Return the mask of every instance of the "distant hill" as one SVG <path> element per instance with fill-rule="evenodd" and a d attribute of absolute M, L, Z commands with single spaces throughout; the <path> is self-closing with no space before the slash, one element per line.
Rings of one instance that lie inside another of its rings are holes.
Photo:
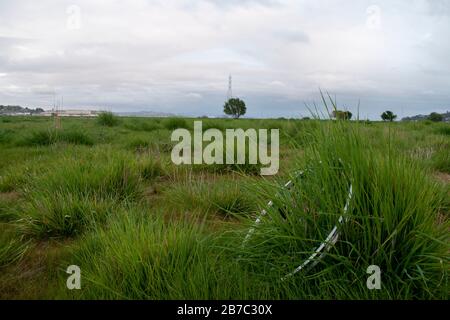
<path fill-rule="evenodd" d="M 25 114 L 23 115 L 30 114 L 38 114 L 43 112 L 45 111 L 41 108 L 31 109 L 27 107 L 24 108 L 20 106 L 2 105 L 0 105 L 0 115 L 16 115 Z"/>
<path fill-rule="evenodd" d="M 418 121 L 427 120 L 428 116 L 429 115 L 414 115 L 416 116 L 406 117 L 402 118 L 402 121 Z M 448 111 L 445 113 L 440 114 L 443 116 L 443 121 L 448 122 L 450 122 L 450 112 Z"/>

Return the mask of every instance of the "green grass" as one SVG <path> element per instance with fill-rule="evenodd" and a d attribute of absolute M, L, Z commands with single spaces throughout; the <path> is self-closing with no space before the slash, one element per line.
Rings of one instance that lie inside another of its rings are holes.
<path fill-rule="evenodd" d="M 204 180 L 199 180 L 194 182 L 182 183 L 174 183 L 173 187 L 166 191 L 165 194 L 172 209 L 181 211 L 185 210 L 200 209 L 204 212 L 209 213 L 218 213 L 221 217 L 244 216 L 249 216 L 255 213 L 257 209 L 255 203 L 255 199 L 249 190 L 241 185 L 239 181 L 227 180 L 217 177 L 211 177 L 207 176 Z"/>
<path fill-rule="evenodd" d="M 24 206 L 24 230 L 39 237 L 53 237 L 74 236 L 91 227 L 106 220 L 114 211 L 121 202 L 134 201 L 140 197 L 142 190 L 140 182 L 141 174 L 134 160 L 124 155 L 116 154 L 106 150 L 105 154 L 95 155 L 76 159 L 70 158 L 61 158 L 53 169 L 42 174 L 35 176 L 29 184 L 23 191 L 26 202 Z"/>
<path fill-rule="evenodd" d="M 182 128 L 188 129 L 189 127 L 189 126 L 186 120 L 182 118 L 169 118 L 163 121 L 163 125 L 166 129 L 171 130 Z"/>
<path fill-rule="evenodd" d="M 137 165 L 140 173 L 141 178 L 148 181 L 153 181 L 153 180 L 167 175 L 167 171 L 165 163 L 160 159 L 148 158 L 144 158 L 144 159 L 139 160 Z"/>
<path fill-rule="evenodd" d="M 221 266 L 218 258 L 208 256 L 212 254 L 211 245 L 203 227 L 194 225 L 188 221 L 179 220 L 175 222 L 165 223 L 158 218 L 149 220 L 136 213 L 128 213 L 114 220 L 108 225 L 108 229 L 99 230 L 97 234 L 86 237 L 74 254 L 74 261 L 82 268 L 85 282 L 85 289 L 79 293 L 75 293 L 75 298 L 135 299 L 181 299 L 189 297 L 202 299 L 222 295 L 230 290 L 228 281 L 221 288 L 219 279 Z M 198 288 L 201 282 L 203 288 Z"/>
<path fill-rule="evenodd" d="M 18 236 L 12 227 L 5 224 L 0 223 L 0 270 L 5 267 L 21 260 L 26 251 L 28 247 L 28 243 L 22 239 L 19 234 Z"/>
<path fill-rule="evenodd" d="M 97 121 L 100 125 L 105 126 L 112 127 L 118 125 L 120 119 L 111 112 L 102 112 L 98 115 L 97 120 Z"/>
<path fill-rule="evenodd" d="M 14 131 L 10 129 L 2 129 L 4 130 L 0 130 L 0 144 L 7 144 L 13 141 L 14 133 Z"/>
<path fill-rule="evenodd" d="M 448 294 L 448 282 L 449 244 L 448 223 L 438 225 L 437 213 L 443 208 L 445 196 L 437 184 L 428 178 L 425 171 L 404 156 L 398 155 L 386 144 L 384 150 L 374 150 L 367 146 L 358 129 L 350 128 L 344 124 L 324 125 L 323 130 L 316 133 L 321 143 L 311 145 L 305 160 L 311 167 L 312 172 L 300 183 L 296 184 L 292 193 L 283 193 L 247 245 L 242 256 L 256 273 L 276 279 L 292 271 L 305 260 L 333 228 L 343 210 L 350 183 L 353 187 L 353 196 L 348 214 L 348 222 L 342 226 L 342 236 L 339 242 L 313 270 L 301 273 L 287 280 L 292 285 L 308 288 L 308 294 L 316 298 L 372 298 L 403 299 L 412 297 L 426 299 L 433 298 L 446 299 Z M 371 292 L 365 286 L 365 270 L 370 265 L 378 265 L 383 271 L 383 290 Z M 328 284 L 326 290 L 317 286 L 317 282 Z M 287 212 L 286 217 L 280 216 L 280 210 Z"/>
<path fill-rule="evenodd" d="M 92 146 L 94 143 L 93 139 L 86 134 L 80 131 L 76 130 L 43 130 L 39 131 L 35 131 L 33 132 L 18 143 L 19 146 L 48 146 L 57 143 L 65 143 L 77 145 L 83 145 Z"/>
<path fill-rule="evenodd" d="M 156 130 L 161 129 L 160 123 L 153 120 L 141 119 L 134 119 L 127 121 L 124 125 L 124 127 L 130 130 L 137 131 L 141 131 L 150 132 Z"/>
<path fill-rule="evenodd" d="M 7 283 L 9 290 L 2 291 L 2 297 L 12 299 L 24 296 L 10 288 L 26 288 L 28 298 L 113 299 L 448 299 L 449 242 L 449 145 L 448 124 L 427 122 L 401 123 L 308 120 L 220 119 L 204 119 L 203 129 L 252 128 L 280 128 L 280 172 L 274 177 L 259 177 L 259 165 L 173 165 L 170 159 L 172 130 L 179 128 L 192 129 L 194 119 L 173 118 L 161 119 L 119 118 L 111 114 L 102 114 L 97 119 L 61 118 L 62 129 L 54 130 L 53 119 L 44 117 L 7 117 L 0 122 L 0 284 Z M 354 191 L 345 223 L 340 228 L 340 239 L 314 268 L 305 270 L 284 281 L 279 280 L 301 264 L 326 237 L 342 213 L 350 183 Z M 65 288 L 67 265 L 78 264 L 82 271 L 82 290 L 70 291 Z M 381 267 L 382 290 L 366 289 L 367 267 L 373 264 Z M 281 186 L 293 176 L 294 171 L 307 169 L 306 174 L 289 192 Z M 262 207 L 268 212 L 243 247 L 244 238 Z M 20 278 L 24 259 L 26 263 L 28 278 Z M 273 208 L 265 207 L 269 200 L 273 201 Z"/>
<path fill-rule="evenodd" d="M 435 170 L 449 174 L 450 174 L 450 152 L 446 149 L 441 149 L 436 152 L 432 157 L 431 162 L 432 162 L 432 166 Z"/>

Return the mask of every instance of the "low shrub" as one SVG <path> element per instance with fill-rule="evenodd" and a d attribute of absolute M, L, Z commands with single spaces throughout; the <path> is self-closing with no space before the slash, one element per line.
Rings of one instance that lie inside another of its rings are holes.
<path fill-rule="evenodd" d="M 102 112 L 98 115 L 97 120 L 97 121 L 100 125 L 104 126 L 108 126 L 110 127 L 115 126 L 119 124 L 119 118 L 116 116 L 111 112 Z"/>
<path fill-rule="evenodd" d="M 182 118 L 168 118 L 163 122 L 163 126 L 167 129 L 170 130 L 174 130 L 179 128 L 183 128 L 188 129 L 189 127 L 189 126 L 186 120 Z"/>
<path fill-rule="evenodd" d="M 14 138 L 14 131 L 10 129 L 0 129 L 0 144 L 7 144 L 12 142 Z"/>
<path fill-rule="evenodd" d="M 19 146 L 46 146 L 61 142 L 71 144 L 92 146 L 94 143 L 93 139 L 87 135 L 87 134 L 77 130 L 41 130 L 32 132 L 31 135 L 27 136 L 16 144 Z"/>
<path fill-rule="evenodd" d="M 148 158 L 146 159 L 140 160 L 137 165 L 141 176 L 144 180 L 153 180 L 166 174 L 166 170 L 161 160 L 152 158 Z"/>
<path fill-rule="evenodd" d="M 11 228 L 8 225 L 0 223 L 0 269 L 12 263 L 19 261 L 23 256 L 28 248 L 28 242 L 22 240 L 20 236 Z"/>
<path fill-rule="evenodd" d="M 39 236 L 52 237 L 77 235 L 90 226 L 103 222 L 111 213 L 116 206 L 137 200 L 142 194 L 141 177 L 135 161 L 125 156 L 110 153 L 94 155 L 88 158 L 76 159 L 70 158 L 61 160 L 61 166 L 56 166 L 53 170 L 37 176 L 32 180 L 24 191 L 26 201 L 23 213 L 25 220 L 29 222 L 25 227 L 26 231 Z"/>

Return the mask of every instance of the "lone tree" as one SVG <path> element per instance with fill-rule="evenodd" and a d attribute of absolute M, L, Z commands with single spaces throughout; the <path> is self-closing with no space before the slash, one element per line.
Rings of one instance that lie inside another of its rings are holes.
<path fill-rule="evenodd" d="M 238 98 L 231 98 L 225 103 L 224 108 L 224 113 L 228 115 L 230 115 L 234 118 L 238 118 L 246 113 L 246 109 L 245 102 L 242 100 Z"/>
<path fill-rule="evenodd" d="M 397 117 L 398 116 L 393 113 L 393 112 L 388 110 L 388 111 L 383 112 L 381 115 L 382 120 L 385 121 L 390 121 L 390 122 L 394 121 Z"/>
<path fill-rule="evenodd" d="M 433 112 L 428 116 L 428 120 L 430 120 L 435 122 L 439 122 L 443 121 L 443 116 L 441 114 L 434 112 Z"/>
<path fill-rule="evenodd" d="M 334 110 L 332 113 L 332 117 L 339 120 L 350 120 L 352 117 L 352 113 L 350 111 Z"/>

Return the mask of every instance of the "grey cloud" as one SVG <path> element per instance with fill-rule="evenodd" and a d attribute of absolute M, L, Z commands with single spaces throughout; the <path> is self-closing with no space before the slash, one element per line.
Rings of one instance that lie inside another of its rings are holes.
<path fill-rule="evenodd" d="M 227 90 L 227 76 L 233 74 L 233 92 L 247 101 L 250 116 L 291 116 L 305 113 L 303 101 L 318 100 L 318 87 L 337 94 L 341 102 L 355 108 L 359 98 L 363 115 L 377 117 L 380 110 L 388 107 L 400 114 L 402 110 L 407 114 L 449 108 L 450 66 L 448 62 L 450 43 L 444 40 L 450 36 L 450 18 L 447 2 L 422 0 L 376 1 L 381 10 L 381 29 L 374 30 L 366 27 L 367 9 L 373 1 L 326 0 L 312 1 L 285 0 L 281 1 L 204 1 L 175 0 L 159 1 L 137 0 L 129 3 L 80 0 L 75 2 L 81 9 L 81 30 L 68 30 L 65 26 L 67 16 L 65 4 L 59 1 L 43 0 L 30 11 L 32 0 L 10 1 L 0 3 L 0 104 L 51 105 L 53 92 L 64 96 L 66 104 L 74 107 L 107 106 L 119 110 L 146 109 L 196 115 L 220 115 Z"/>
<path fill-rule="evenodd" d="M 276 32 L 275 31 L 274 36 L 284 39 L 290 42 L 306 43 L 310 42 L 310 37 L 304 32 L 300 30 L 288 30 L 286 31 L 282 31 Z"/>
<path fill-rule="evenodd" d="M 434 15 L 450 15 L 450 2 L 447 0 L 427 0 L 427 4 L 429 7 L 429 13 L 433 14 Z"/>
<path fill-rule="evenodd" d="M 276 6 L 281 5 L 281 1 L 277 0 L 225 0 L 227 1 L 221 0 L 207 0 L 207 2 L 209 2 L 221 7 L 225 7 L 229 8 L 239 6 L 248 6 L 258 4 L 256 5 L 271 6 Z"/>

